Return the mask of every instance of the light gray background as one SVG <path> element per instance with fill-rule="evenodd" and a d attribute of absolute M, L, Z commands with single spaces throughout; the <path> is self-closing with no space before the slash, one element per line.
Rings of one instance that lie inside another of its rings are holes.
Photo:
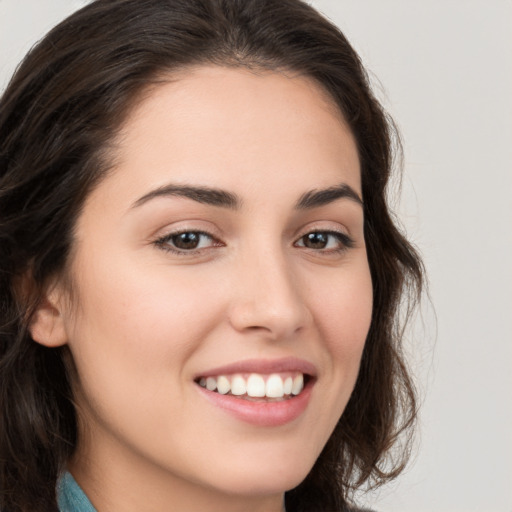
<path fill-rule="evenodd" d="M 405 172 L 402 202 L 396 207 L 412 240 L 421 248 L 429 272 L 431 297 L 438 323 L 427 301 L 422 318 L 415 325 L 414 334 L 421 336 L 410 345 L 424 399 L 417 456 L 409 469 L 395 484 L 363 498 L 380 512 L 512 512 L 512 109 L 512 0 L 314 0 L 313 4 L 342 28 L 373 74 L 378 95 L 396 119 L 402 131 L 405 149 Z M 31 45 L 58 21 L 86 2 L 82 0 L 0 0 L 0 90 L 5 86 L 16 65 Z"/>

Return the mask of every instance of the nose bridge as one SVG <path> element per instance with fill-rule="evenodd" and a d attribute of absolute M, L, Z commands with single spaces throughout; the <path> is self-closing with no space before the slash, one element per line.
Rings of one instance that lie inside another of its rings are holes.
<path fill-rule="evenodd" d="M 278 339 L 289 337 L 306 324 L 309 317 L 307 308 L 302 295 L 296 273 L 281 244 L 275 242 L 271 244 L 267 239 L 266 243 L 253 244 L 245 249 L 238 260 L 235 278 L 233 283 L 234 291 L 231 310 L 231 322 L 237 330 L 260 330 L 265 332 L 273 338 Z"/>

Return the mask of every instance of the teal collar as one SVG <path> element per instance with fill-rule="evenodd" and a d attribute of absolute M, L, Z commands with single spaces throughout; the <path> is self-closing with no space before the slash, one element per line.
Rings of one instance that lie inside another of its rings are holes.
<path fill-rule="evenodd" d="M 57 485 L 57 496 L 59 512 L 97 512 L 83 491 L 69 472 L 65 472 L 60 478 Z"/>

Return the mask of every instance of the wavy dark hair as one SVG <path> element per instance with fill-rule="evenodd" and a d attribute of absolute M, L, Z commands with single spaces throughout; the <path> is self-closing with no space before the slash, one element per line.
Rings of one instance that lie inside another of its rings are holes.
<path fill-rule="evenodd" d="M 77 421 L 66 358 L 71 354 L 66 347 L 48 348 L 32 341 L 28 326 L 49 279 L 64 272 L 73 242 L 73 229 L 86 197 L 111 167 L 109 147 L 130 111 L 150 84 L 166 73 L 201 64 L 294 72 L 315 79 L 338 105 L 356 140 L 361 165 L 366 241 L 374 292 L 373 315 L 354 392 L 329 441 L 305 481 L 285 494 L 287 511 L 348 511 L 352 491 L 365 484 L 378 485 L 396 476 L 405 464 L 417 410 L 414 388 L 402 353 L 403 321 L 421 292 L 423 268 L 417 253 L 397 227 L 387 203 L 387 187 L 399 143 L 393 124 L 370 90 L 369 79 L 359 57 L 339 29 L 301 0 L 98 0 L 82 8 L 52 30 L 29 52 L 10 82 L 0 102 L 0 509 L 7 512 L 57 510 L 55 484 L 77 442 Z"/>

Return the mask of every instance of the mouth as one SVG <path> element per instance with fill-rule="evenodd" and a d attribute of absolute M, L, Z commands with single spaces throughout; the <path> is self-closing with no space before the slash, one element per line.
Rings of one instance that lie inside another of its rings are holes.
<path fill-rule="evenodd" d="M 307 361 L 291 357 L 277 360 L 246 360 L 209 370 L 195 376 L 194 383 L 201 396 L 210 404 L 238 420 L 260 427 L 277 427 L 292 423 L 300 418 L 308 408 L 313 392 L 313 388 L 317 380 L 317 372 L 315 366 Z"/>
<path fill-rule="evenodd" d="M 278 402 L 288 400 L 301 394 L 306 386 L 311 380 L 312 376 L 299 371 L 290 371 L 286 372 L 277 372 L 268 374 L 262 373 L 242 373 L 201 376 L 195 379 L 196 384 L 208 391 L 222 395 L 232 396 L 244 400 L 256 402 Z"/>

